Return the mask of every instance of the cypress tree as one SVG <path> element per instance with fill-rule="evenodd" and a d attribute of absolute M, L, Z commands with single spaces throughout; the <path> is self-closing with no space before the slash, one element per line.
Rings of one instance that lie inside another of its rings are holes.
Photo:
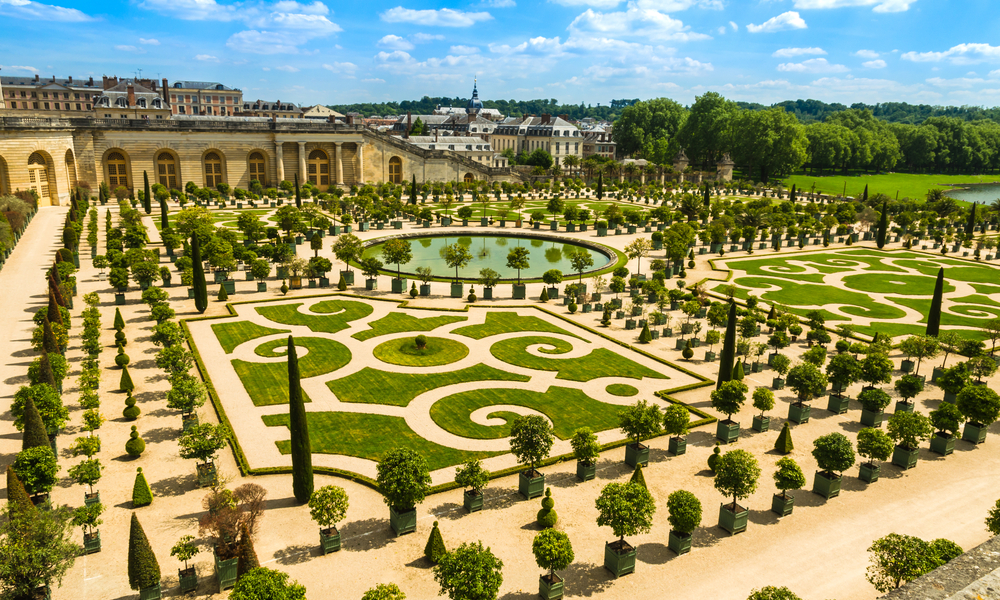
<path fill-rule="evenodd" d="M 251 570 L 259 567 L 260 563 L 255 551 L 252 538 L 249 532 L 248 526 L 244 524 L 241 529 L 240 539 L 238 549 L 237 576 L 237 581 L 245 574 Z"/>
<path fill-rule="evenodd" d="M 50 273 L 49 280 L 49 290 L 53 294 L 58 305 L 63 307 L 67 307 L 67 303 L 64 298 L 62 294 L 61 290 L 56 282 L 54 277 Z"/>
<path fill-rule="evenodd" d="M 415 177 L 415 173 L 412 177 L 410 193 L 411 204 L 417 204 L 417 187 Z"/>
<path fill-rule="evenodd" d="M 883 202 L 882 212 L 878 226 L 876 239 L 878 248 L 882 249 L 886 242 L 887 229 L 888 223 L 887 206 L 887 202 Z"/>
<path fill-rule="evenodd" d="M 47 353 L 43 352 L 39 358 L 38 382 L 47 384 L 54 389 L 58 389 L 58 385 Z"/>
<path fill-rule="evenodd" d="M 294 178 L 295 194 L 295 199 L 297 208 L 301 208 L 301 197 L 298 179 L 298 174 L 296 173 Z"/>
<path fill-rule="evenodd" d="M 135 508 L 146 506 L 151 504 L 153 500 L 153 494 L 143 473 L 141 467 L 138 467 L 132 493 L 132 507 Z"/>
<path fill-rule="evenodd" d="M 58 344 L 52 331 L 51 325 L 47 317 L 43 319 L 43 351 L 51 353 L 59 353 L 60 349 Z"/>
<path fill-rule="evenodd" d="M 37 509 L 31 501 L 29 496 L 25 488 L 13 469 L 13 465 L 8 465 L 6 474 L 7 476 L 7 499 L 10 516 L 12 517 L 14 512 L 33 516 L 37 514 Z"/>
<path fill-rule="evenodd" d="M 965 227 L 965 235 L 972 235 L 974 229 L 976 217 L 976 212 L 977 204 L 978 203 L 974 202 L 970 209 L 969 216 L 968 220 Z"/>
<path fill-rule="evenodd" d="M 23 409 L 23 417 L 24 425 L 22 441 L 22 451 L 30 448 L 39 447 L 50 447 L 50 443 L 46 427 L 42 418 L 33 400 L 30 397 L 26 399 Z"/>
<path fill-rule="evenodd" d="M 161 575 L 158 562 L 135 512 L 131 518 L 128 561 L 128 576 L 131 590 L 140 590 L 150 588 L 160 583 Z"/>
<path fill-rule="evenodd" d="M 706 183 L 704 190 L 703 199 L 704 197 L 704 205 L 706 208 L 710 207 L 710 193 L 708 184 Z"/>
<path fill-rule="evenodd" d="M 770 308 L 769 312 L 767 316 L 767 320 L 776 319 L 776 309 L 774 304 L 772 304 Z"/>
<path fill-rule="evenodd" d="M 941 267 L 937 276 L 936 282 L 927 321 L 926 336 L 937 336 L 939 332 L 942 305 L 944 278 L 944 269 Z"/>
<path fill-rule="evenodd" d="M 46 316 L 50 324 L 55 323 L 63 324 L 62 314 L 59 309 L 59 305 L 51 288 L 49 290 L 49 299 Z"/>
<path fill-rule="evenodd" d="M 120 379 L 119 390 L 125 392 L 129 392 L 134 391 L 135 387 L 129 372 L 127 365 L 123 367 L 122 372 Z"/>
<path fill-rule="evenodd" d="M 193 283 L 195 306 L 199 313 L 204 313 L 208 306 L 207 291 L 207 287 L 200 249 L 200 242 L 198 238 L 197 231 L 192 236 L 191 244 L 192 254 Z"/>
<path fill-rule="evenodd" d="M 147 215 L 151 213 L 151 201 L 150 186 L 149 181 L 148 174 L 145 170 L 143 173 L 144 181 L 144 195 L 143 204 L 144 210 Z"/>
<path fill-rule="evenodd" d="M 433 526 L 424 550 L 425 557 L 434 564 L 438 564 L 439 561 L 447 552 L 443 539 L 442 534 L 440 533 L 438 521 L 434 521 Z"/>
<path fill-rule="evenodd" d="M 786 420 L 775 444 L 775 449 L 780 453 L 786 455 L 792 452 L 794 448 L 792 440 L 790 427 L 788 422 Z"/>
<path fill-rule="evenodd" d="M 161 231 L 165 230 L 169 227 L 168 212 L 167 199 L 161 199 L 160 201 Z"/>
<path fill-rule="evenodd" d="M 311 457 L 311 448 L 308 429 L 308 425 L 301 387 L 299 368 L 293 336 L 289 335 L 287 353 L 288 359 L 289 399 L 291 447 L 291 454 L 293 466 L 293 492 L 296 499 L 301 503 L 307 502 L 312 494 L 314 487 Z"/>
<path fill-rule="evenodd" d="M 118 307 L 116 307 L 115 318 L 114 316 L 113 326 L 117 331 L 121 331 L 125 328 L 125 323 L 123 318 Z"/>
<path fill-rule="evenodd" d="M 596 189 L 596 196 L 598 200 L 603 200 L 603 173 L 599 173 L 599 176 Z"/>
<path fill-rule="evenodd" d="M 863 194 L 862 201 L 863 204 L 867 204 L 868 200 L 868 184 L 866 184 L 864 190 Z"/>
<path fill-rule="evenodd" d="M 734 360 L 735 360 L 736 332 L 737 319 L 736 312 L 736 305 L 733 301 L 730 305 L 727 327 L 724 339 L 723 347 L 720 356 L 720 366 L 717 384 L 717 389 L 721 388 L 722 383 L 731 379 Z"/>
<path fill-rule="evenodd" d="M 793 204 L 796 200 L 796 186 L 794 183 L 793 185 L 790 192 L 789 199 Z"/>

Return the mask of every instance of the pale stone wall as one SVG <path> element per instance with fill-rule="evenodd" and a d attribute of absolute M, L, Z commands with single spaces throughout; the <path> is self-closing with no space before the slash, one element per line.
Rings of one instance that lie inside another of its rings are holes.
<path fill-rule="evenodd" d="M 73 136 L 71 130 L 48 130 L 36 132 L 32 135 L 26 136 L 15 130 L 0 129 L 0 158 L 6 168 L 1 178 L 4 191 L 25 190 L 33 188 L 29 180 L 28 165 L 29 157 L 36 152 L 44 156 L 49 196 L 40 200 L 40 206 L 56 205 L 68 202 L 71 185 L 69 172 L 66 167 L 66 159 L 67 151 L 73 152 L 74 162 L 79 174 L 79 161 L 74 150 Z"/>

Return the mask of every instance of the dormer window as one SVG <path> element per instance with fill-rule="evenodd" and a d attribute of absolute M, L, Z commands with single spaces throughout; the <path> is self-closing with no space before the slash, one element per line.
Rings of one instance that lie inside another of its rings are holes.
<path fill-rule="evenodd" d="M 127 107 L 126 106 L 126 100 L 123 98 L 118 98 L 115 103 L 116 107 L 123 108 Z"/>
<path fill-rule="evenodd" d="M 153 108 L 158 109 L 162 108 L 162 104 L 161 99 L 157 98 L 153 100 Z"/>
<path fill-rule="evenodd" d="M 137 107 L 141 108 L 145 108 L 147 107 L 146 102 L 146 100 L 142 98 L 138 98 L 140 99 L 137 99 Z"/>

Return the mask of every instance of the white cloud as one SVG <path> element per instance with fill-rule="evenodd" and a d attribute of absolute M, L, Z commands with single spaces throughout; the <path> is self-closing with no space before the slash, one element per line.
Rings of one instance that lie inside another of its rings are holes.
<path fill-rule="evenodd" d="M 612 9 L 618 6 L 621 2 L 621 0 L 551 0 L 554 2 L 563 6 L 573 7 L 586 6 L 602 9 Z"/>
<path fill-rule="evenodd" d="M 115 45 L 113 49 L 124 52 L 134 52 L 132 53 L 140 52 L 136 46 L 128 45 Z"/>
<path fill-rule="evenodd" d="M 568 28 L 574 34 L 622 37 L 640 37 L 658 41 L 688 41 L 710 39 L 708 35 L 693 32 L 680 21 L 655 10 L 639 8 L 631 2 L 625 12 L 602 13 L 589 9 L 577 16 Z"/>
<path fill-rule="evenodd" d="M 148 45 L 159 46 L 160 42 L 156 39 L 149 39 L 141 38 L 140 36 L 139 41 L 141 44 Z"/>
<path fill-rule="evenodd" d="M 268 67 L 262 67 L 262 70 L 266 72 L 272 70 Z M 267 81 L 263 79 L 262 79 L 261 81 Z"/>
<path fill-rule="evenodd" d="M 733 31 L 738 31 L 739 27 L 737 23 L 733 21 L 729 21 L 729 24 Z"/>
<path fill-rule="evenodd" d="M 512 8 L 516 6 L 515 0 L 483 0 L 484 5 L 496 8 Z"/>
<path fill-rule="evenodd" d="M 232 35 L 226 42 L 226 46 L 236 51 L 267 55 L 287 53 L 292 54 L 299 53 L 295 41 L 283 41 L 284 38 L 279 37 L 268 31 L 246 30 Z"/>
<path fill-rule="evenodd" d="M 886 68 L 887 64 L 884 60 L 880 59 L 868 61 L 862 63 L 862 66 L 866 68 L 877 69 Z"/>
<path fill-rule="evenodd" d="M 240 15 L 236 7 L 231 5 L 220 5 L 214 0 L 141 0 L 139 6 L 145 9 L 152 10 L 184 20 L 232 21 L 238 19 Z"/>
<path fill-rule="evenodd" d="M 503 55 L 524 54 L 539 56 L 557 57 L 566 53 L 566 45 L 562 44 L 559 37 L 549 38 L 538 36 L 515 46 L 494 44 L 488 44 L 490 52 Z"/>
<path fill-rule="evenodd" d="M 986 83 L 986 80 L 979 78 L 958 78 L 952 79 L 934 78 L 930 78 L 925 81 L 929 84 L 939 88 L 954 88 L 967 89 Z"/>
<path fill-rule="evenodd" d="M 1000 78 L 1000 70 L 993 70 L 988 73 L 988 77 L 992 79 L 993 78 Z"/>
<path fill-rule="evenodd" d="M 794 7 L 801 9 L 832 9 L 837 8 L 875 5 L 873 12 L 882 13 L 904 12 L 908 10 L 910 5 L 915 3 L 917 0 L 795 0 Z"/>
<path fill-rule="evenodd" d="M 777 70 L 784 72 L 803 73 L 836 73 L 850 71 L 847 67 L 843 65 L 829 63 L 825 58 L 816 58 L 803 61 L 800 63 L 783 63 L 778 65 Z"/>
<path fill-rule="evenodd" d="M 195 59 L 199 61 L 212 62 L 218 62 L 217 57 L 211 55 L 203 54 L 195 55 Z"/>
<path fill-rule="evenodd" d="M 0 15 L 29 20 L 36 20 L 60 22 L 85 22 L 94 21 L 94 18 L 77 9 L 45 4 L 28 0 L 0 0 Z"/>
<path fill-rule="evenodd" d="M 480 52 L 479 48 L 474 46 L 460 45 L 452 45 L 449 50 L 449 54 L 456 55 L 467 55 L 476 54 Z"/>
<path fill-rule="evenodd" d="M 326 15 L 330 12 L 328 7 L 322 2 L 317 0 L 310 4 L 303 4 L 295 1 L 283 0 L 273 4 L 273 10 L 278 12 L 307 14 L 318 15 Z"/>
<path fill-rule="evenodd" d="M 822 49 L 817 47 L 799 48 L 790 47 L 792 48 L 785 48 L 775 51 L 772 55 L 772 57 L 778 57 L 787 58 L 805 55 L 825 55 L 828 53 Z"/>
<path fill-rule="evenodd" d="M 861 49 L 852 54 L 857 57 L 871 60 L 876 59 L 880 57 L 880 53 L 870 50 L 865 49 Z"/>
<path fill-rule="evenodd" d="M 727 30 L 725 26 L 720 26 L 717 30 L 718 35 L 726 35 L 724 34 L 728 31 Z"/>
<path fill-rule="evenodd" d="M 335 62 L 331 64 L 324 64 L 321 66 L 325 69 L 335 73 L 343 72 L 348 73 L 352 73 L 358 68 L 355 64 L 348 62 Z"/>
<path fill-rule="evenodd" d="M 482 21 L 492 20 L 494 18 L 487 12 L 467 12 L 445 8 L 436 10 L 418 10 L 408 9 L 398 6 L 383 12 L 380 16 L 383 21 L 393 23 L 411 23 L 419 25 L 449 27 L 468 27 Z"/>
<path fill-rule="evenodd" d="M 385 83 L 385 80 L 384 80 L 380 78 L 368 78 L 370 79 L 366 79 L 360 80 L 364 83 Z"/>
<path fill-rule="evenodd" d="M 381 38 L 376 44 L 379 47 L 397 50 L 410 50 L 414 48 L 414 44 L 406 39 L 396 35 L 388 34 Z"/>
<path fill-rule="evenodd" d="M 947 60 L 953 64 L 969 64 L 986 60 L 1000 60 L 1000 46 L 994 46 L 984 43 L 966 43 L 957 45 L 944 52 L 926 52 L 920 53 L 911 51 L 903 54 L 900 58 L 914 62 L 939 62 Z"/>
<path fill-rule="evenodd" d="M 806 29 L 808 24 L 801 18 L 798 12 L 792 11 L 788 11 L 770 19 L 759 25 L 749 24 L 747 26 L 748 31 L 752 33 L 770 33 L 788 30 L 801 29 Z"/>
<path fill-rule="evenodd" d="M 25 71 L 33 73 L 37 73 L 40 71 L 36 68 L 31 66 L 21 65 L 0 65 L 0 70 L 17 71 Z"/>
<path fill-rule="evenodd" d="M 417 33 L 410 36 L 410 40 L 415 43 L 428 43 L 433 41 L 437 41 L 444 40 L 444 35 L 438 34 Z"/>
<path fill-rule="evenodd" d="M 276 67 L 276 71 L 277 70 L 290 73 L 294 73 L 299 72 L 299 69 L 295 67 L 288 65 L 282 65 L 284 66 L 280 66 Z"/>

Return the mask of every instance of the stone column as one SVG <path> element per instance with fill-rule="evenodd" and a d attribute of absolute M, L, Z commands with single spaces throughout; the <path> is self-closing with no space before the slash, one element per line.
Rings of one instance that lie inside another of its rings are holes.
<path fill-rule="evenodd" d="M 275 151 L 277 174 L 278 183 L 285 180 L 284 166 L 283 161 L 283 142 L 275 141 Z"/>
<path fill-rule="evenodd" d="M 342 148 L 343 142 L 335 142 L 335 156 L 336 178 L 336 184 L 340 185 L 344 183 L 343 178 Z"/>
<path fill-rule="evenodd" d="M 363 151 L 363 141 L 357 144 L 357 154 L 359 170 L 358 177 L 358 184 L 365 184 L 364 166 Z"/>
<path fill-rule="evenodd" d="M 298 170 L 299 184 L 302 185 L 307 179 L 306 156 L 305 152 L 306 150 L 306 141 L 298 141 L 299 148 L 298 151 Z"/>

